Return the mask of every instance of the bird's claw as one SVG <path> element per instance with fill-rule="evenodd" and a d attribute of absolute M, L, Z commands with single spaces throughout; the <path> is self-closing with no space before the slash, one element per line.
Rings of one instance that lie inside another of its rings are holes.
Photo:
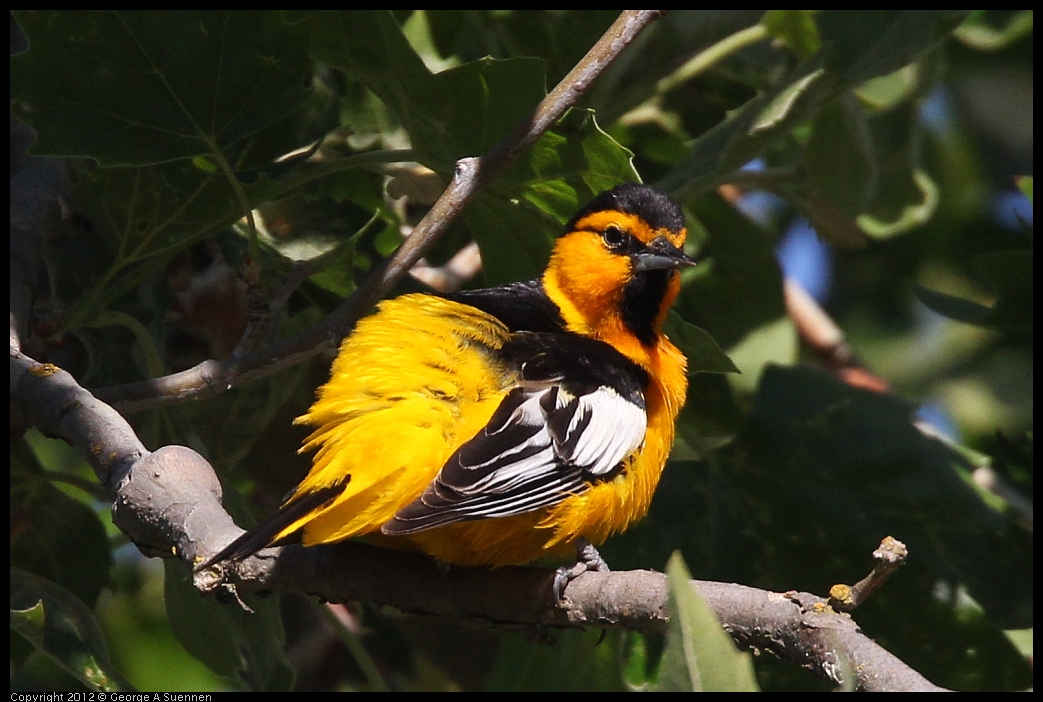
<path fill-rule="evenodd" d="M 575 541 L 574 545 L 577 551 L 577 560 L 570 566 L 563 566 L 556 570 L 552 587 L 555 598 L 555 603 L 560 605 L 563 601 L 565 588 L 573 580 L 588 571 L 608 572 L 610 568 L 595 547 L 585 539 L 581 538 Z"/>

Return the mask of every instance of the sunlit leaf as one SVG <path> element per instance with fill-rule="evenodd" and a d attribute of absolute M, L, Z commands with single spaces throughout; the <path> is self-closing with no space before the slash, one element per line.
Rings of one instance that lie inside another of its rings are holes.
<path fill-rule="evenodd" d="M 1032 10 L 1015 11 L 1007 20 L 1005 25 L 997 27 L 989 22 L 989 10 L 976 10 L 953 32 L 954 36 L 969 47 L 980 50 L 991 51 L 1002 49 L 1032 33 L 1034 21 L 1034 14 Z"/>
<path fill-rule="evenodd" d="M 927 222 L 936 212 L 939 202 L 938 186 L 923 167 L 921 149 L 922 127 L 915 119 L 915 106 L 904 104 L 886 113 L 879 115 L 869 122 L 873 151 L 873 159 L 878 169 L 878 181 L 881 185 L 866 211 L 859 215 L 856 220 L 860 228 L 871 237 L 881 239 L 904 233 Z"/>
<path fill-rule="evenodd" d="M 583 205 L 599 193 L 623 182 L 633 182 L 639 180 L 630 160 L 631 154 L 600 129 L 591 113 L 583 110 L 574 110 L 569 112 L 557 127 L 543 135 L 532 148 L 476 199 L 464 215 L 474 237 L 482 251 L 486 282 L 492 284 L 537 278 L 545 268 L 550 253 L 552 238 L 561 234 L 563 224 Z"/>
<path fill-rule="evenodd" d="M 1016 179 L 1016 183 L 1019 189 L 1032 203 L 1033 199 L 1033 176 L 1020 176 Z"/>
<path fill-rule="evenodd" d="M 807 59 L 821 47 L 821 41 L 818 30 L 813 18 L 815 11 L 811 10 L 769 10 L 762 20 L 772 36 L 783 41 L 801 59 Z"/>
<path fill-rule="evenodd" d="M 681 555 L 675 552 L 666 568 L 669 585 L 670 623 L 657 682 L 653 689 L 658 691 L 691 692 L 758 691 L 749 653 L 740 653 L 710 608 L 690 582 L 691 577 Z"/>

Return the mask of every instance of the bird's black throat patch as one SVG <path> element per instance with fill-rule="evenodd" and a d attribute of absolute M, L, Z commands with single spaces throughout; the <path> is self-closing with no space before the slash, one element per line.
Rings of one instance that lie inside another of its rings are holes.
<path fill-rule="evenodd" d="M 656 320 L 661 310 L 670 280 L 670 276 L 675 275 L 675 270 L 650 270 L 635 275 L 625 286 L 621 310 L 622 319 L 628 330 L 635 335 L 644 346 L 655 346 L 658 336 L 655 326 Z"/>

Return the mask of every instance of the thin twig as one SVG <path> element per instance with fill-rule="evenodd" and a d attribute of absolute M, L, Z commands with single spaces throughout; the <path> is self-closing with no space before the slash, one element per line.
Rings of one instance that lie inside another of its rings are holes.
<path fill-rule="evenodd" d="M 908 551 L 904 543 L 889 536 L 884 538 L 880 545 L 872 554 L 876 563 L 871 573 L 853 586 L 838 584 L 831 587 L 829 603 L 835 610 L 849 612 L 858 607 L 884 584 L 896 570 L 907 561 Z"/>
<path fill-rule="evenodd" d="M 421 262 L 409 272 L 412 277 L 438 292 L 449 292 L 459 289 L 461 285 L 475 277 L 482 270 L 482 262 L 480 252 L 476 244 L 472 242 L 464 247 L 442 266 L 432 266 Z"/>
<path fill-rule="evenodd" d="M 888 382 L 864 367 L 848 344 L 842 330 L 811 295 L 794 279 L 786 278 L 784 282 L 784 296 L 787 312 L 794 324 L 801 339 L 820 360 L 829 371 L 836 375 L 849 385 L 881 393 L 889 392 Z"/>
<path fill-rule="evenodd" d="M 994 469 L 991 458 L 955 441 L 954 439 L 922 419 L 915 419 L 912 425 L 925 436 L 940 442 L 966 459 L 973 468 L 972 479 L 978 487 L 991 493 L 1003 500 L 1014 513 L 1020 526 L 1028 532 L 1032 532 L 1034 528 L 1034 508 L 1033 501 L 1020 492 L 1013 484 Z"/>

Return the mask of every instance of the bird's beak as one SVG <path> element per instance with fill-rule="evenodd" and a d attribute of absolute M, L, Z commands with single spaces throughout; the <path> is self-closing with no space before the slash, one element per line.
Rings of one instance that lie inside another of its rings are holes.
<path fill-rule="evenodd" d="M 664 237 L 660 236 L 649 243 L 645 249 L 632 256 L 634 273 L 654 270 L 675 269 L 697 265 L 697 261 L 685 254 L 683 250 L 675 246 Z"/>

